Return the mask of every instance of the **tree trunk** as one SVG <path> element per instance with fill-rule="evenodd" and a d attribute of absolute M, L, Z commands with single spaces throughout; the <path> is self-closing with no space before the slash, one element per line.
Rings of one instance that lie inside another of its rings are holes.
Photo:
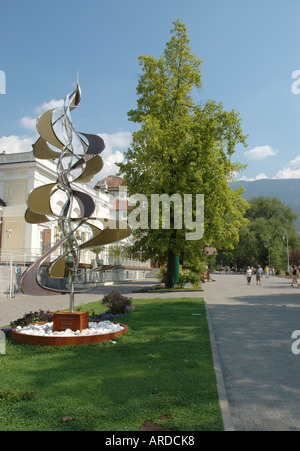
<path fill-rule="evenodd" d="M 175 255 L 171 249 L 169 249 L 168 252 L 167 275 L 166 273 L 166 288 L 172 288 L 174 287 L 174 283 L 175 263 Z"/>

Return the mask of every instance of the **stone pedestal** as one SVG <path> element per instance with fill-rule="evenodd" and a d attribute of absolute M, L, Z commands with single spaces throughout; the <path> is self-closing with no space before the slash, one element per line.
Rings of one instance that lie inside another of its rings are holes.
<path fill-rule="evenodd" d="M 77 311 L 72 313 L 67 311 L 62 311 L 64 312 L 59 312 L 54 314 L 53 323 L 53 331 L 63 331 L 67 329 L 70 329 L 74 331 L 80 330 L 81 331 L 89 327 L 89 313 L 85 312 Z"/>

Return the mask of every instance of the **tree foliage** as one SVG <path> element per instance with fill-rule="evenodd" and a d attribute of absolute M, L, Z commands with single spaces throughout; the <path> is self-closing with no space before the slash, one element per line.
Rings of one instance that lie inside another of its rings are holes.
<path fill-rule="evenodd" d="M 185 239 L 185 229 L 180 230 L 171 225 L 170 230 L 144 230 L 140 229 L 135 231 L 135 248 L 143 250 L 145 257 L 152 257 L 156 255 L 168 262 L 167 286 L 173 286 L 175 256 L 193 246 L 201 254 L 204 245 L 215 243 L 218 247 L 231 246 L 238 240 L 238 231 L 246 222 L 244 215 L 248 204 L 241 196 L 242 190 L 234 192 L 228 184 L 242 168 L 241 164 L 232 160 L 236 145 L 240 143 L 245 144 L 245 137 L 242 132 L 239 115 L 233 111 L 227 113 L 221 104 L 211 100 L 197 105 L 194 99 L 196 90 L 201 87 L 201 61 L 191 51 L 185 25 L 177 19 L 171 32 L 172 36 L 166 47 L 163 55 L 158 59 L 148 55 L 140 56 L 139 62 L 142 69 L 137 88 L 137 107 L 128 112 L 129 120 L 141 125 L 139 130 L 133 133 L 132 144 L 125 155 L 126 161 L 118 164 L 130 194 L 143 193 L 150 202 L 150 194 L 166 194 L 170 196 L 178 192 L 183 198 L 184 194 L 204 194 L 204 218 L 205 226 L 202 240 L 190 242 Z M 195 218 L 195 204 L 193 213 Z"/>
<path fill-rule="evenodd" d="M 297 217 L 291 207 L 286 205 L 277 198 L 267 197 L 258 197 L 250 200 L 250 207 L 247 212 L 247 217 L 249 221 L 248 225 L 240 229 L 239 233 L 240 237 L 239 242 L 234 251 L 230 254 L 220 253 L 218 257 L 219 263 L 222 259 L 223 264 L 235 264 L 240 267 L 245 267 L 249 265 L 255 265 L 259 264 L 264 266 L 269 264 L 277 269 L 283 269 L 287 267 L 287 240 L 288 238 L 289 252 L 300 247 L 299 237 L 295 225 Z"/>

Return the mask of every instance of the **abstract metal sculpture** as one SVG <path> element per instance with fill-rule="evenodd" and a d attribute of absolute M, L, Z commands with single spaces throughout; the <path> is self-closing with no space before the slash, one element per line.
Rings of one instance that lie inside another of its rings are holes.
<path fill-rule="evenodd" d="M 42 114 L 37 121 L 37 129 L 40 136 L 33 146 L 34 156 L 39 159 L 52 160 L 57 160 L 57 178 L 56 182 L 35 188 L 28 196 L 25 217 L 26 222 L 32 224 L 40 224 L 55 220 L 62 235 L 62 239 L 48 250 L 23 273 L 21 281 L 21 289 L 24 293 L 32 295 L 53 295 L 59 293 L 70 293 L 70 312 L 74 312 L 74 283 L 78 270 L 81 250 L 97 247 L 115 242 L 127 237 L 131 234 L 131 230 L 127 223 L 93 216 L 95 209 L 95 202 L 89 194 L 80 191 L 74 187 L 74 183 L 88 183 L 103 168 L 103 160 L 99 154 L 103 152 L 105 145 L 103 139 L 99 136 L 76 132 L 72 125 L 71 112 L 79 103 L 82 95 L 78 81 L 75 91 L 66 96 L 63 107 L 52 109 Z M 61 279 L 68 282 L 64 289 L 53 288 L 48 284 L 41 281 L 41 267 L 47 260 L 46 279 Z M 64 195 L 64 204 L 58 213 L 53 211 L 51 199 L 58 192 Z M 88 227 L 93 234 L 87 242 L 79 243 L 77 234 L 83 226 Z M 62 255 L 49 262 L 50 258 L 58 249 L 64 247 Z M 79 208 L 80 214 L 74 216 L 74 204 Z M 95 225 L 93 221 L 100 221 L 102 229 Z M 76 141 L 79 145 L 80 151 L 77 150 Z"/>

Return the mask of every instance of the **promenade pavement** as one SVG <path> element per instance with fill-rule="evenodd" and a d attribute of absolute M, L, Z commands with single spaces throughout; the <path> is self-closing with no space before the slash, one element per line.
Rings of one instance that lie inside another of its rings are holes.
<path fill-rule="evenodd" d="M 69 308 L 69 295 L 61 295 L 61 294 L 46 296 L 32 296 L 21 293 L 16 293 L 14 297 L 10 298 L 5 294 L 0 294 L 0 327 L 2 327 L 30 312 L 31 311 L 47 310 L 52 311 L 64 310 Z M 113 285 L 100 286 L 87 291 L 84 293 L 75 294 L 75 309 L 81 305 L 101 299 L 105 294 L 109 293 L 113 290 L 115 290 L 122 294 L 126 294 L 132 297 L 141 297 L 136 293 L 132 294 L 132 291 L 136 291 L 141 289 L 148 288 L 158 283 L 158 280 L 152 278 L 139 281 L 131 282 L 117 283 Z"/>
<path fill-rule="evenodd" d="M 247 286 L 245 276 L 238 275 L 212 275 L 216 282 L 204 283 L 204 295 L 212 325 L 216 349 L 218 355 L 233 428 L 237 431 L 300 431 L 300 356 L 293 353 L 291 347 L 295 339 L 291 338 L 293 331 L 300 330 L 300 287 L 291 287 L 290 279 L 276 277 L 272 278 L 263 277 L 261 286 L 256 286 L 254 277 L 250 286 Z"/>
<path fill-rule="evenodd" d="M 136 290 L 149 287 L 156 283 L 155 279 L 102 287 L 75 296 L 75 308 L 83 304 L 101 299 L 103 295 L 113 290 L 129 295 L 134 298 L 149 298 L 158 297 L 165 298 L 182 296 L 187 297 L 204 297 L 206 305 L 211 337 L 212 348 L 225 429 L 229 431 L 300 431 L 300 355 L 293 354 L 291 346 L 296 339 L 292 339 L 292 332 L 300 329 L 300 287 L 291 287 L 289 279 L 275 277 L 262 279 L 262 286 L 256 286 L 254 277 L 250 286 L 246 286 L 246 278 L 242 275 L 225 275 L 213 274 L 215 281 L 203 284 L 203 292 L 165 293 L 135 293 Z M 34 298 L 23 294 L 17 294 L 15 298 L 8 299 L 6 295 L 0 296 L 0 326 L 3 326 L 29 312 L 41 309 L 54 311 L 68 308 L 69 297 L 60 295 Z"/>

